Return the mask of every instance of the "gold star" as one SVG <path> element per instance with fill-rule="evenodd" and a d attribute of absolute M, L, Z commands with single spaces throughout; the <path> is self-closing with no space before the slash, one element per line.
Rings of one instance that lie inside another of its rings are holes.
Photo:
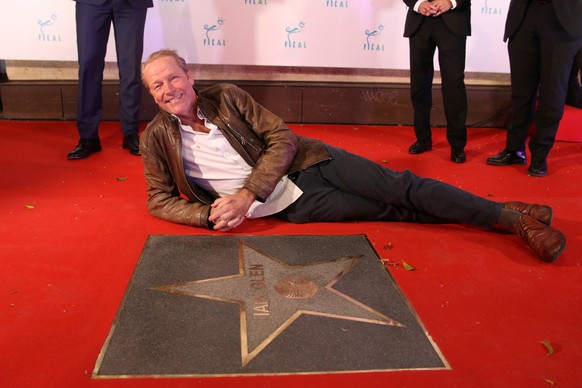
<path fill-rule="evenodd" d="M 239 240 L 238 247 L 239 273 L 234 275 L 156 287 L 155 290 L 238 304 L 240 310 L 241 350 L 243 368 L 300 316 L 304 314 L 370 323 L 389 326 L 404 327 L 402 324 L 341 292 L 333 288 L 334 284 L 359 263 L 362 257 L 345 257 L 323 262 L 300 266 L 291 266 Z"/>

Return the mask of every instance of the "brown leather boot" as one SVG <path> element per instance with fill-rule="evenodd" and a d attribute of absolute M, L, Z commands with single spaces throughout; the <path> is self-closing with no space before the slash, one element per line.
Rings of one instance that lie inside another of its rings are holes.
<path fill-rule="evenodd" d="M 525 214 L 538 221 L 547 225 L 551 224 L 553 216 L 553 212 L 551 207 L 546 205 L 530 204 L 525 203 L 517 201 L 511 201 L 504 204 L 504 208 L 515 210 L 523 214 Z"/>
<path fill-rule="evenodd" d="M 557 259 L 563 251 L 566 245 L 565 236 L 559 231 L 538 221 L 527 215 L 522 215 L 516 219 L 511 228 L 512 232 L 522 238 L 531 249 L 545 262 L 550 263 Z"/>

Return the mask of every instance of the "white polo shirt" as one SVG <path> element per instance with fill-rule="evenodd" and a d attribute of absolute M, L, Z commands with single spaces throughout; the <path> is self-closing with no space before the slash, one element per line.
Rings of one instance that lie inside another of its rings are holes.
<path fill-rule="evenodd" d="M 189 126 L 180 123 L 182 144 L 182 154 L 186 176 L 193 183 L 220 196 L 236 194 L 242 189 L 246 180 L 252 169 L 231 145 L 216 126 L 208 121 L 198 109 L 198 117 L 204 121 L 205 126 L 209 129 L 209 133 L 195 131 Z M 273 192 L 264 203 L 256 201 L 252 204 L 246 216 L 248 218 L 257 218 L 274 214 L 284 209 L 301 196 L 302 192 L 285 174 L 276 186 Z"/>

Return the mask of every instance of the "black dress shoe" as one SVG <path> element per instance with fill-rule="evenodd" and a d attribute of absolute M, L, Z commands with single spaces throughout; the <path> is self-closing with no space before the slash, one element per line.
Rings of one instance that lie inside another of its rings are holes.
<path fill-rule="evenodd" d="M 463 149 L 453 149 L 451 152 L 451 161 L 453 161 L 455 163 L 464 163 L 466 160 L 466 155 Z"/>
<path fill-rule="evenodd" d="M 131 134 L 129 135 L 124 137 L 122 145 L 122 148 L 125 149 L 129 150 L 129 153 L 133 155 L 139 156 L 140 155 L 139 144 L 139 138 L 137 134 Z"/>
<path fill-rule="evenodd" d="M 416 142 L 410 146 L 409 151 L 410 154 L 420 154 L 426 151 L 428 151 L 432 149 L 432 143 L 430 142 L 426 142 L 418 141 Z"/>
<path fill-rule="evenodd" d="M 92 154 L 101 151 L 100 139 L 80 139 L 80 140 L 76 147 L 67 155 L 67 159 L 72 160 L 77 160 L 86 158 Z"/>
<path fill-rule="evenodd" d="M 544 177 L 548 175 L 548 171 L 546 159 L 542 159 L 532 159 L 532 161 L 527 173 L 529 176 L 540 177 Z"/>
<path fill-rule="evenodd" d="M 527 162 L 525 154 L 523 151 L 517 151 L 511 152 L 504 150 L 497 155 L 487 158 L 486 163 L 490 165 L 501 166 L 505 166 L 513 164 L 526 164 Z"/>

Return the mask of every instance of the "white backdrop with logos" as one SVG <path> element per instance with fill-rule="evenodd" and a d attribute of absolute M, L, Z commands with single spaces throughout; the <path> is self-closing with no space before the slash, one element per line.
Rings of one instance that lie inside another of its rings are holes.
<path fill-rule="evenodd" d="M 201 64 L 397 69 L 409 69 L 408 40 L 402 36 L 406 11 L 406 5 L 401 0 L 154 0 L 154 8 L 149 8 L 146 25 L 144 57 L 161 48 L 175 48 L 190 63 Z M 75 4 L 73 0 L 0 0 L 3 9 L 0 15 L 0 60 L 76 61 Z M 472 0 L 472 19 L 473 35 L 468 39 L 467 58 L 467 72 L 509 73 L 506 45 L 502 40 L 503 30 L 509 0 Z M 115 43 L 111 35 L 108 48 L 107 61 L 115 62 Z"/>

